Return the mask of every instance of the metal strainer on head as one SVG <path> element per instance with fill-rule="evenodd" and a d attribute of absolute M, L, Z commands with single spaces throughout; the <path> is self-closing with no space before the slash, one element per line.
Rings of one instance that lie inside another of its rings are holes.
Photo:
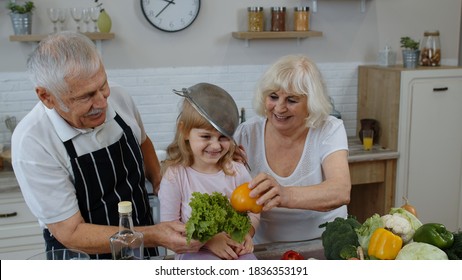
<path fill-rule="evenodd" d="M 231 139 L 237 145 L 233 137 L 234 132 L 239 124 L 239 112 L 236 103 L 229 93 L 223 89 L 215 85 L 207 83 L 199 83 L 188 88 L 184 88 L 181 90 L 173 90 L 174 93 L 187 99 L 194 108 L 218 131 L 225 136 Z M 246 162 L 243 162 L 249 170 L 251 169 Z M 240 149 L 236 149 L 238 153 Z"/>

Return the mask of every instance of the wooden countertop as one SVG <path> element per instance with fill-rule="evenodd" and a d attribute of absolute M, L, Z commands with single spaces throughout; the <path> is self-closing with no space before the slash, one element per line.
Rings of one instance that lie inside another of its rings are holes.
<path fill-rule="evenodd" d="M 254 246 L 254 254 L 258 260 L 280 260 L 284 253 L 289 250 L 293 250 L 297 252 L 302 255 L 306 259 L 312 259 L 325 260 L 324 251 L 322 244 L 322 240 L 320 238 L 316 239 L 304 241 L 286 242 L 278 242 L 262 244 L 258 244 Z M 173 253 L 169 255 L 156 257 L 150 259 L 165 260 L 173 260 L 175 256 Z"/>
<path fill-rule="evenodd" d="M 1 192 L 3 196 L 5 194 L 3 193 L 14 192 L 18 192 L 20 191 L 18 182 L 17 181 L 13 171 L 11 170 L 2 170 L 4 171 L 0 171 L 0 194 Z"/>
<path fill-rule="evenodd" d="M 369 161 L 379 160 L 396 159 L 399 157 L 399 152 L 395 151 L 382 147 L 379 145 L 374 145 L 371 151 L 366 151 L 364 150 L 359 138 L 357 137 L 348 137 L 349 152 L 348 161 L 349 163 Z"/>

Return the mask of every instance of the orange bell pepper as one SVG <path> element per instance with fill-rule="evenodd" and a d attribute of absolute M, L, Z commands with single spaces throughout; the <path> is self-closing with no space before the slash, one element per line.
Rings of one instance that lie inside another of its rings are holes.
<path fill-rule="evenodd" d="M 396 235 L 390 231 L 383 228 L 377 228 L 373 233 L 370 239 L 368 250 L 368 255 L 382 260 L 394 260 L 401 249 L 403 242 L 400 236 Z"/>

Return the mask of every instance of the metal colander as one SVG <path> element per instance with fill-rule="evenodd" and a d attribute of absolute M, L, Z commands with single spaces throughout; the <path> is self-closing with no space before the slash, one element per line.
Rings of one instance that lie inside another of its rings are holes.
<path fill-rule="evenodd" d="M 239 114 L 237 106 L 234 100 L 228 92 L 221 88 L 215 85 L 207 83 L 200 83 L 188 88 L 184 88 L 181 90 L 173 90 L 174 93 L 187 99 L 196 110 L 218 131 L 225 136 L 229 138 L 237 145 L 233 137 L 234 132 L 239 124 Z M 243 162 L 250 172 L 250 167 L 245 159 L 244 155 L 240 153 L 240 149 L 236 149 L 236 153 L 240 154 Z"/>
<path fill-rule="evenodd" d="M 216 129 L 222 134 L 228 138 L 233 139 L 233 135 L 239 123 L 239 114 L 237 106 L 230 94 L 223 89 L 215 85 L 206 83 L 200 83 L 188 88 L 184 88 L 180 91 L 178 90 L 173 90 L 174 93 L 187 99 L 196 110 Z"/>

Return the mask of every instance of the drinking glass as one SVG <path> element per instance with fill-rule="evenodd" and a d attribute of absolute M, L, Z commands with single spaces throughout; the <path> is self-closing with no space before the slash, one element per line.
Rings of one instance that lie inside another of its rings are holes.
<path fill-rule="evenodd" d="M 372 149 L 373 145 L 373 137 L 374 131 L 370 129 L 367 129 L 362 131 L 363 141 L 363 146 L 364 150 L 368 151 Z"/>
<path fill-rule="evenodd" d="M 100 13 L 99 9 L 96 7 L 91 7 L 90 10 L 90 17 L 94 24 L 94 32 L 98 32 L 97 23 Z"/>
<path fill-rule="evenodd" d="M 90 28 L 89 24 L 91 20 L 90 15 L 90 8 L 85 8 L 82 10 L 83 14 L 83 20 L 86 26 L 86 30 L 84 31 L 89 32 L 90 32 Z"/>
<path fill-rule="evenodd" d="M 57 8 L 48 8 L 47 11 L 48 16 L 51 21 L 53 24 L 53 33 L 56 33 L 58 31 L 57 24 L 57 23 L 59 19 L 59 9 Z"/>
<path fill-rule="evenodd" d="M 73 18 L 77 25 L 77 32 L 80 32 L 80 21 L 82 20 L 83 16 L 83 8 L 78 8 L 78 7 L 76 8 L 71 8 L 71 12 L 72 18 Z"/>
<path fill-rule="evenodd" d="M 64 26 L 67 16 L 67 9 L 65 8 L 60 8 L 59 10 L 59 14 L 60 30 L 62 31 L 64 30 Z"/>

